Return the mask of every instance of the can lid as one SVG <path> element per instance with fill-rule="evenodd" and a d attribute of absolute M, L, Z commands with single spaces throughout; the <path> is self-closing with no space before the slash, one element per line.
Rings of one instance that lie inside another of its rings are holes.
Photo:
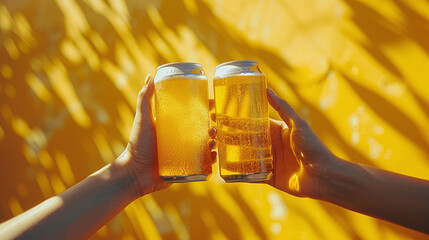
<path fill-rule="evenodd" d="M 194 68 L 202 68 L 202 65 L 198 63 L 190 62 L 171 62 L 173 63 L 168 63 L 161 65 L 156 69 L 159 70 L 162 68 L 169 67 L 174 67 L 183 69 Z"/>
<path fill-rule="evenodd" d="M 227 75 L 244 74 L 249 74 L 251 75 L 264 76 L 259 68 L 258 63 L 257 61 L 247 60 L 240 60 L 238 61 L 232 61 L 223 63 L 217 66 L 216 69 L 215 77 L 226 77 Z"/>
<path fill-rule="evenodd" d="M 164 64 L 162 65 L 157 68 L 157 72 L 155 78 L 155 82 L 158 82 L 167 79 L 184 77 L 185 76 L 189 78 L 207 79 L 204 72 L 202 65 L 198 63 L 188 62 L 173 62 L 175 63 L 170 63 Z"/>
<path fill-rule="evenodd" d="M 257 61 L 249 60 L 238 60 L 236 61 L 231 61 L 220 64 L 216 66 L 216 69 L 220 68 L 224 66 L 231 65 L 241 67 L 252 67 L 256 65 L 258 65 L 258 63 Z"/>

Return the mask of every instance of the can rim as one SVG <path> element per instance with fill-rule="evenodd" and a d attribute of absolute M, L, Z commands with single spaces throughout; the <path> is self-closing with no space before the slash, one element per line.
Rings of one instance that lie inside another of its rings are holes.
<path fill-rule="evenodd" d="M 192 62 L 171 62 L 173 63 L 168 63 L 158 66 L 157 70 L 158 70 L 165 67 L 174 66 L 184 66 L 182 65 L 191 66 L 193 65 L 197 67 L 202 67 L 202 65 L 198 63 Z"/>
<path fill-rule="evenodd" d="M 216 70 L 217 69 L 224 66 L 229 65 L 243 65 L 248 66 L 248 64 L 258 64 L 258 62 L 253 60 L 237 60 L 233 61 L 230 61 L 222 63 L 216 66 Z"/>

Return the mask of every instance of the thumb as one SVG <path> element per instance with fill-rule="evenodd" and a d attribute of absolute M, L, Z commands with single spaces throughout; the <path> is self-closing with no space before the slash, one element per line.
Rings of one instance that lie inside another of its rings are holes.
<path fill-rule="evenodd" d="M 139 115 L 143 123 L 153 123 L 153 121 L 151 99 L 154 94 L 154 82 L 152 77 L 150 74 L 146 77 L 145 84 L 139 93 L 138 98 L 137 109 L 136 115 Z"/>
<path fill-rule="evenodd" d="M 269 88 L 267 90 L 267 95 L 268 101 L 273 108 L 278 112 L 283 121 L 287 124 L 289 128 L 293 128 L 296 127 L 304 121 L 287 102 L 280 98 Z"/>

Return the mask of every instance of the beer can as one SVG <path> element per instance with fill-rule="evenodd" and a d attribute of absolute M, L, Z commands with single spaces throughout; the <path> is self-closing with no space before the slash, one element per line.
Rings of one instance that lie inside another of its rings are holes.
<path fill-rule="evenodd" d="M 266 93 L 267 84 L 265 78 L 256 61 L 243 60 L 223 63 L 217 66 L 215 76 L 213 83 L 214 85 L 216 116 L 218 148 L 219 166 L 221 177 L 227 182 L 248 182 L 268 180 L 271 176 L 273 165 L 272 161 L 270 129 L 268 110 L 268 103 Z"/>
<path fill-rule="evenodd" d="M 158 157 L 159 173 L 161 178 L 166 182 L 172 183 L 183 182 L 204 181 L 212 173 L 210 158 L 210 149 L 208 145 L 209 138 L 208 131 L 210 127 L 208 97 L 208 82 L 202 66 L 197 63 L 183 62 L 166 64 L 158 67 L 154 80 L 155 84 L 155 113 Z"/>

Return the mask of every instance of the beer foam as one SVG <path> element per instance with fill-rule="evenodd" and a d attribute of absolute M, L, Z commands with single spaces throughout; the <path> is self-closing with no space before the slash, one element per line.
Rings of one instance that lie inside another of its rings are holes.
<path fill-rule="evenodd" d="M 193 74 L 179 74 L 177 75 L 171 75 L 159 77 L 155 77 L 155 78 L 154 82 L 156 83 L 167 80 L 180 79 L 194 79 L 207 81 L 208 80 L 206 76 L 205 75 Z"/>
<path fill-rule="evenodd" d="M 258 62 L 250 60 L 241 60 L 239 61 L 234 61 L 223 63 L 219 65 L 216 67 L 215 80 L 219 78 L 223 78 L 235 75 L 246 76 L 263 76 L 263 75 L 258 66 Z"/>
<path fill-rule="evenodd" d="M 193 79 L 206 80 L 207 82 L 207 77 L 206 77 L 201 64 L 188 62 L 178 62 L 174 63 L 170 63 L 159 66 L 155 78 L 155 83 L 166 80 L 175 79 L 182 79 L 180 78 Z"/>

